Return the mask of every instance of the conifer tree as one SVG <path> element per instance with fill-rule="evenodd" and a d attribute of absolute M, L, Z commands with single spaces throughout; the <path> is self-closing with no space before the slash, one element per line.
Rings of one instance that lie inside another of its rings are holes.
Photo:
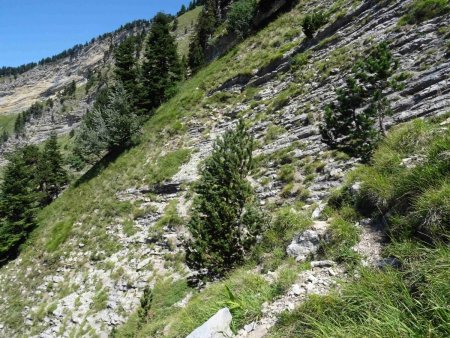
<path fill-rule="evenodd" d="M 75 153 L 87 160 L 103 155 L 103 151 L 114 152 L 120 151 L 131 145 L 139 130 L 139 121 L 130 103 L 130 98 L 123 86 L 119 83 L 115 88 L 109 90 L 106 97 L 106 101 L 101 104 L 94 105 L 94 109 L 85 114 L 76 139 L 76 144 Z"/>
<path fill-rule="evenodd" d="M 389 86 L 389 78 L 394 72 L 397 67 L 397 62 L 390 52 L 387 43 L 383 42 L 376 46 L 366 58 L 357 61 L 353 70 L 353 74 L 347 78 L 346 87 L 337 90 L 337 103 L 333 103 L 326 107 L 324 117 L 324 122 L 321 127 L 322 140 L 333 148 L 341 150 L 352 156 L 361 157 L 363 161 L 369 161 L 376 144 L 385 133 L 384 118 L 391 113 L 389 102 L 383 91 Z"/>
<path fill-rule="evenodd" d="M 122 84 L 127 92 L 132 96 L 135 95 L 137 82 L 136 57 L 136 39 L 134 36 L 130 36 L 123 41 L 117 48 L 115 51 L 115 66 L 116 64 L 115 72 L 117 79 L 122 82 Z"/>
<path fill-rule="evenodd" d="M 179 12 L 178 11 L 177 16 L 180 16 L 186 13 L 187 10 L 185 5 L 183 3 L 182 5 Z"/>
<path fill-rule="evenodd" d="M 189 49 L 189 67 L 193 72 L 197 71 L 200 67 L 204 65 L 205 61 L 205 51 L 209 40 L 216 27 L 217 23 L 216 5 L 214 0 L 206 0 L 205 5 L 202 11 L 199 16 L 195 32 L 191 39 Z"/>
<path fill-rule="evenodd" d="M 145 52 L 145 60 L 142 66 L 141 83 L 142 81 L 140 104 L 142 109 L 150 112 L 156 108 L 174 94 L 176 86 L 181 78 L 181 67 L 179 58 L 177 52 L 177 47 L 174 39 L 170 33 L 170 17 L 162 13 L 158 13 L 152 21 L 152 23 Z"/>
<path fill-rule="evenodd" d="M 38 165 L 38 171 L 40 191 L 43 193 L 43 205 L 49 204 L 53 199 L 57 197 L 62 190 L 63 187 L 68 181 L 67 173 L 63 166 L 63 159 L 58 146 L 56 133 L 52 133 L 44 146 Z"/>
<path fill-rule="evenodd" d="M 192 220 L 187 224 L 193 238 L 186 243 L 187 263 L 190 267 L 198 270 L 206 269 L 211 277 L 219 276 L 236 265 L 242 263 L 248 250 L 256 243 L 256 237 L 260 232 L 265 221 L 256 203 L 256 199 L 247 178 L 253 164 L 252 158 L 253 140 L 241 120 L 236 129 L 228 132 L 215 143 L 213 153 L 206 161 L 199 184 L 196 189 L 198 195 L 194 203 Z"/>
<path fill-rule="evenodd" d="M 37 171 L 37 164 L 39 160 L 39 152 L 37 146 L 27 146 L 22 149 L 15 152 L 9 157 L 9 161 L 5 168 L 3 181 L 0 187 L 0 214 L 1 218 L 0 229 L 0 262 L 8 258 L 24 240 L 29 232 L 35 227 L 35 215 L 40 203 L 41 197 L 39 190 L 39 185 Z"/>
<path fill-rule="evenodd" d="M 4 129 L 1 135 L 1 141 L 0 141 L 2 144 L 8 141 L 9 137 L 9 135 L 7 131 L 5 130 Z"/>

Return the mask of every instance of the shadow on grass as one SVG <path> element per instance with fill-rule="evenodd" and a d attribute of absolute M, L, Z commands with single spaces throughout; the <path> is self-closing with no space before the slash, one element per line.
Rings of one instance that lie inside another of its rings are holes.
<path fill-rule="evenodd" d="M 111 151 L 107 154 L 100 160 L 96 163 L 82 176 L 75 182 L 73 186 L 77 187 L 84 183 L 88 182 L 99 175 L 103 171 L 121 155 L 126 151 L 132 147 L 124 147 Z"/>

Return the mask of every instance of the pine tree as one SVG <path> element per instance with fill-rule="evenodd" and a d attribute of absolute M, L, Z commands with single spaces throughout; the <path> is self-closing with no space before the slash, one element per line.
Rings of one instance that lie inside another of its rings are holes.
<path fill-rule="evenodd" d="M 142 109 L 151 112 L 174 94 L 177 84 L 181 78 L 181 67 L 179 58 L 177 52 L 177 47 L 174 38 L 170 35 L 169 17 L 163 13 L 159 13 L 153 18 L 145 52 L 145 60 L 142 66 L 141 83 L 142 81 L 140 104 Z"/>
<path fill-rule="evenodd" d="M 40 191 L 43 193 L 43 197 L 42 204 L 45 205 L 49 204 L 52 200 L 56 198 L 62 190 L 63 186 L 68 182 L 67 172 L 63 167 L 63 159 L 58 146 L 56 133 L 52 133 L 46 142 L 38 164 L 38 171 Z"/>
<path fill-rule="evenodd" d="M 341 150 L 352 156 L 361 157 L 363 161 L 369 161 L 376 144 L 385 133 L 384 118 L 391 113 L 389 102 L 383 91 L 389 86 L 389 78 L 394 72 L 397 67 L 397 62 L 390 52 L 387 43 L 381 43 L 374 48 L 366 58 L 357 61 L 353 70 L 353 74 L 347 78 L 346 87 L 337 91 L 337 103 L 330 104 L 325 110 L 324 121 L 321 127 L 322 140 L 333 148 Z"/>
<path fill-rule="evenodd" d="M 262 215 L 256 204 L 256 199 L 247 178 L 253 164 L 252 158 L 253 140 L 241 120 L 236 129 L 227 133 L 215 143 L 213 153 L 206 161 L 199 184 L 196 189 L 198 195 L 194 203 L 192 220 L 187 224 L 193 238 L 186 243 L 187 263 L 191 268 L 199 270 L 206 269 L 211 277 L 219 276 L 236 265 L 242 263 L 247 252 L 256 242 L 256 237 L 260 232 L 264 223 Z"/>
<path fill-rule="evenodd" d="M 189 48 L 188 61 L 189 67 L 192 72 L 196 72 L 199 68 L 205 64 L 205 57 L 203 48 L 198 37 L 194 35 L 191 40 L 190 43 Z"/>
<path fill-rule="evenodd" d="M 185 5 L 183 3 L 180 10 L 177 14 L 177 16 L 180 16 L 186 13 L 187 10 Z"/>
<path fill-rule="evenodd" d="M 7 131 L 5 130 L 4 129 L 1 135 L 0 143 L 2 144 L 7 142 L 9 138 L 9 135 Z"/>
<path fill-rule="evenodd" d="M 132 144 L 134 137 L 138 134 L 139 128 L 139 121 L 130 103 L 130 98 L 123 86 L 119 83 L 115 88 L 109 90 L 107 94 L 107 101 L 100 104 L 95 105 L 94 109 L 85 114 L 76 139 L 75 153 L 82 157 L 88 161 L 94 157 L 99 158 L 105 151 L 112 152 L 119 152 Z"/>
<path fill-rule="evenodd" d="M 215 9 L 215 4 L 213 0 L 207 0 L 203 9 L 199 16 L 195 31 L 191 39 L 189 49 L 189 66 L 192 72 L 196 71 L 205 64 L 205 52 L 209 40 L 216 27 L 217 23 L 217 19 Z"/>
<path fill-rule="evenodd" d="M 146 324 L 148 323 L 149 317 L 149 312 L 151 308 L 153 301 L 153 293 L 151 288 L 147 287 L 146 287 L 140 300 L 140 307 L 138 310 L 138 326 L 141 327 Z"/>
<path fill-rule="evenodd" d="M 119 45 L 115 51 L 115 66 L 116 64 L 115 72 L 117 79 L 122 82 L 122 84 L 127 92 L 132 96 L 135 95 L 137 82 L 136 59 L 136 38 L 133 36 L 127 38 Z"/>
<path fill-rule="evenodd" d="M 17 248 L 25 239 L 28 234 L 35 226 L 35 215 L 40 203 L 41 197 L 38 187 L 39 187 L 37 171 L 37 164 L 39 160 L 39 152 L 37 146 L 27 146 L 22 149 L 15 152 L 9 157 L 9 161 L 5 168 L 3 181 L 0 187 L 0 213 L 2 220 L 0 227 L 0 262 L 6 259 L 15 252 Z"/>
<path fill-rule="evenodd" d="M 24 134 L 26 120 L 25 113 L 23 112 L 21 113 L 19 113 L 16 118 L 14 128 L 14 132 L 16 136 L 16 138 L 20 136 L 23 136 Z"/>

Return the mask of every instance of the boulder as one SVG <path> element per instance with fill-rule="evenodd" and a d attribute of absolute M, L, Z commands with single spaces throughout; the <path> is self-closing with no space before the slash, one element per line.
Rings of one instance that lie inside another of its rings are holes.
<path fill-rule="evenodd" d="M 232 316 L 228 308 L 224 308 L 220 310 L 212 317 L 210 319 L 187 336 L 187 338 L 228 338 L 233 336 L 230 326 L 232 320 Z"/>
<path fill-rule="evenodd" d="M 287 254 L 296 258 L 297 261 L 302 262 L 306 261 L 310 255 L 316 253 L 319 247 L 320 242 L 320 238 L 318 232 L 313 230 L 306 230 L 301 234 L 295 237 L 291 244 L 287 247 Z"/>
<path fill-rule="evenodd" d="M 313 225 L 312 229 L 305 230 L 305 231 L 295 236 L 292 242 L 287 248 L 287 255 L 295 257 L 298 262 L 302 262 L 306 261 L 310 257 L 317 253 L 321 242 L 325 234 L 328 224 L 323 221 L 316 221 Z"/>

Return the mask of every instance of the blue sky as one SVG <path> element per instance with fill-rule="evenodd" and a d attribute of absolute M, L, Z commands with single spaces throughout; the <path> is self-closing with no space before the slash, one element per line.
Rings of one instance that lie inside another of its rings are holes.
<path fill-rule="evenodd" d="M 45 57 L 51 56 L 80 43 L 84 43 L 101 34 L 114 30 L 124 24 L 136 19 L 149 19 L 159 11 L 175 14 L 180 8 L 182 3 L 188 4 L 188 0 L 0 0 L 0 66 L 15 66 L 39 60 Z"/>

